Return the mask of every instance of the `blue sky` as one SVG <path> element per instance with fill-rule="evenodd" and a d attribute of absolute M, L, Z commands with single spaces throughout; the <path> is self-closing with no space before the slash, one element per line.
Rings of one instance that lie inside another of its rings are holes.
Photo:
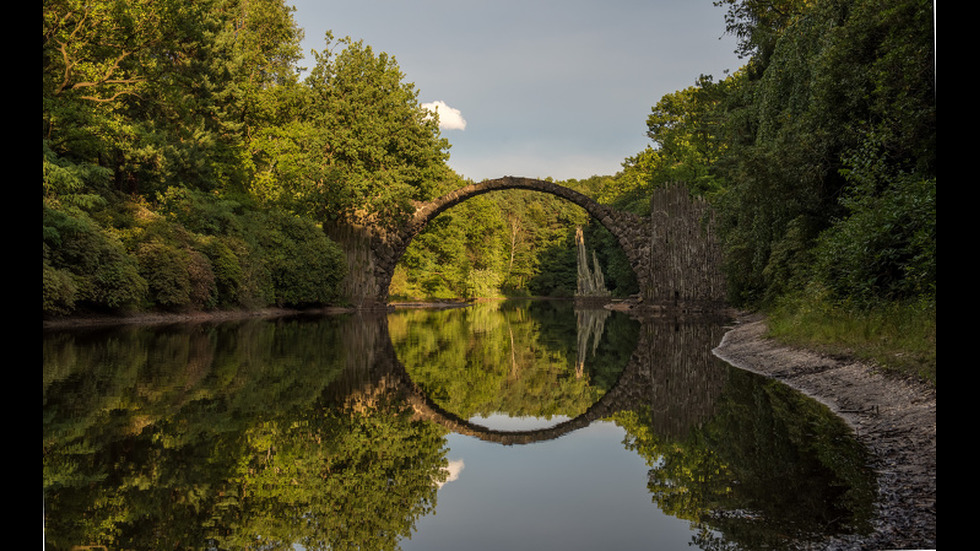
<path fill-rule="evenodd" d="M 336 39 L 347 36 L 394 56 L 407 81 L 415 84 L 421 104 L 441 102 L 440 119 L 447 124 L 458 110 L 459 123 L 441 131 L 452 144 L 449 164 L 457 173 L 476 181 L 508 175 L 562 180 L 617 173 L 625 159 L 650 144 L 645 134 L 647 114 L 663 95 L 691 86 L 701 74 L 711 74 L 717 79 L 743 65 L 734 53 L 735 40 L 724 33 L 724 8 L 714 6 L 711 0 L 500 0 L 479 2 L 472 0 L 286 0 L 297 8 L 294 17 L 305 33 L 304 51 L 324 49 L 324 32 L 331 31 Z"/>

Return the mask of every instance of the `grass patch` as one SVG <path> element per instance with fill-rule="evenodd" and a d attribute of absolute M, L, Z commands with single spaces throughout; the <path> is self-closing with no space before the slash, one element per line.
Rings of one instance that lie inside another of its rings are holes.
<path fill-rule="evenodd" d="M 882 303 L 868 308 L 832 302 L 823 295 L 812 293 L 782 301 L 768 313 L 769 336 L 787 344 L 813 349 L 832 354 L 848 355 L 873 364 L 885 370 L 905 376 L 912 376 L 936 385 L 936 306 L 934 300 L 896 303 Z"/>

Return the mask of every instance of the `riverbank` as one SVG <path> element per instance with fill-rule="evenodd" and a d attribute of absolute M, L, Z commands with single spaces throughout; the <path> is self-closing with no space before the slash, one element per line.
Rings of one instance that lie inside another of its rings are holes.
<path fill-rule="evenodd" d="M 165 312 L 145 312 L 111 315 L 81 315 L 59 318 L 44 319 L 41 327 L 54 329 L 59 328 L 133 324 L 158 324 L 230 321 L 248 319 L 268 319 L 306 314 L 319 315 L 351 314 L 359 311 L 352 307 L 331 306 L 307 309 L 279 308 L 267 308 L 251 310 Z M 466 302 L 435 301 L 431 302 L 405 302 L 391 303 L 386 309 L 406 309 L 419 308 L 440 309 L 459 308 L 469 306 Z"/>
<path fill-rule="evenodd" d="M 280 308 L 269 308 L 253 310 L 164 312 L 147 312 L 112 315 L 81 315 L 61 318 L 43 319 L 42 328 L 60 329 L 61 328 L 135 324 L 162 324 L 229 321 L 249 319 L 266 319 L 291 316 L 305 313 L 324 314 L 353 313 L 355 309 L 343 307 L 329 307 L 307 310 Z"/>
<path fill-rule="evenodd" d="M 872 466 L 878 474 L 879 498 L 873 534 L 862 538 L 833 541 L 820 548 L 837 550 L 936 549 L 936 390 L 923 383 L 882 374 L 871 366 L 843 357 L 832 357 L 786 346 L 766 337 L 766 320 L 760 316 L 742 316 L 714 350 L 715 355 L 736 367 L 764 375 L 780 381 L 823 403 L 848 423 L 872 454 Z"/>

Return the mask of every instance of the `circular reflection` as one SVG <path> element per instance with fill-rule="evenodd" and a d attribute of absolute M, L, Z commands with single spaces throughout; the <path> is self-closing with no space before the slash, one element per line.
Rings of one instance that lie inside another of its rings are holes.
<path fill-rule="evenodd" d="M 616 392 L 636 343 L 637 322 L 604 309 L 574 310 L 571 302 L 547 301 L 505 301 L 445 310 L 399 310 L 388 316 L 388 327 L 397 360 L 414 390 L 410 399 L 418 413 L 457 432 L 507 444 L 526 443 L 555 438 L 615 412 L 621 394 Z"/>

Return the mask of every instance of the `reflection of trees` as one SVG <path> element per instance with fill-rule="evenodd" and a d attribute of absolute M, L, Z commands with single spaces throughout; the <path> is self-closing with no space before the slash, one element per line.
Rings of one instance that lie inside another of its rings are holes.
<path fill-rule="evenodd" d="M 712 341 L 698 343 L 702 339 L 713 339 L 718 326 L 711 324 L 674 331 L 669 324 L 647 324 L 643 327 L 650 347 L 653 400 L 639 407 L 618 413 L 613 419 L 627 430 L 626 446 L 646 458 L 650 466 L 648 486 L 654 500 L 663 512 L 692 522 L 699 530 L 694 542 L 705 549 L 737 549 L 784 548 L 794 539 L 855 532 L 867 527 L 873 495 L 873 482 L 865 466 L 865 455 L 843 423 L 826 408 L 777 382 L 760 383 L 760 377 L 725 366 L 719 360 L 704 356 Z M 664 413 L 684 410 L 682 415 Z"/>
<path fill-rule="evenodd" d="M 98 544 L 117 549 L 291 549 L 294 542 L 312 549 L 334 548 L 391 549 L 411 531 L 416 519 L 433 508 L 436 482 L 445 463 L 441 429 L 411 419 L 396 396 L 378 396 L 359 413 L 324 399 L 340 387 L 357 386 L 343 383 L 346 361 L 340 328 L 346 320 L 331 317 L 314 323 L 291 321 L 191 326 L 153 331 L 132 328 L 81 333 L 60 333 L 44 340 L 44 427 L 43 458 L 46 543 L 51 550 Z"/>
<path fill-rule="evenodd" d="M 779 385 L 727 367 L 708 352 L 722 333 L 717 324 L 669 319 L 635 322 L 622 316 L 609 316 L 595 355 L 588 358 L 581 379 L 575 376 L 578 334 L 571 303 L 533 303 L 435 312 L 397 312 L 387 320 L 335 318 L 178 327 L 151 332 L 135 329 L 57 334 L 44 339 L 44 431 L 43 454 L 46 537 L 50 549 L 97 544 L 134 549 L 287 549 L 296 542 L 310 549 L 336 548 L 393 549 L 434 506 L 437 482 L 445 475 L 444 428 L 422 421 L 406 405 L 400 359 L 413 358 L 412 381 L 420 381 L 456 415 L 501 411 L 540 416 L 601 410 L 627 430 L 626 445 L 650 462 L 649 487 L 654 501 L 668 514 L 690 520 L 698 532 L 694 541 L 704 549 L 781 547 L 789 536 L 846 532 L 867 522 L 871 500 L 861 452 L 842 423 L 821 406 Z"/>
<path fill-rule="evenodd" d="M 308 549 L 397 549 L 399 540 L 410 535 L 418 518 L 434 510 L 438 482 L 444 478 L 443 434 L 432 425 L 411 421 L 411 413 L 392 402 L 367 414 L 352 413 L 330 408 L 319 410 L 310 418 L 254 427 L 247 435 L 249 463 L 235 480 L 239 504 L 226 519 L 225 525 L 242 524 L 228 537 L 217 538 L 228 549 L 243 549 L 261 539 L 262 547 L 289 549 L 294 542 Z"/>
<path fill-rule="evenodd" d="M 515 416 L 530 416 L 549 418 L 555 415 L 574 417 L 583 413 L 610 387 L 624 367 L 633 344 L 600 360 L 590 361 L 588 373 L 581 369 L 581 376 L 576 376 L 578 357 L 576 342 L 579 338 L 570 302 L 512 303 L 485 303 L 471 308 L 438 311 L 399 311 L 389 317 L 390 334 L 399 360 L 405 367 L 412 379 L 433 403 L 463 419 L 502 412 Z"/>

